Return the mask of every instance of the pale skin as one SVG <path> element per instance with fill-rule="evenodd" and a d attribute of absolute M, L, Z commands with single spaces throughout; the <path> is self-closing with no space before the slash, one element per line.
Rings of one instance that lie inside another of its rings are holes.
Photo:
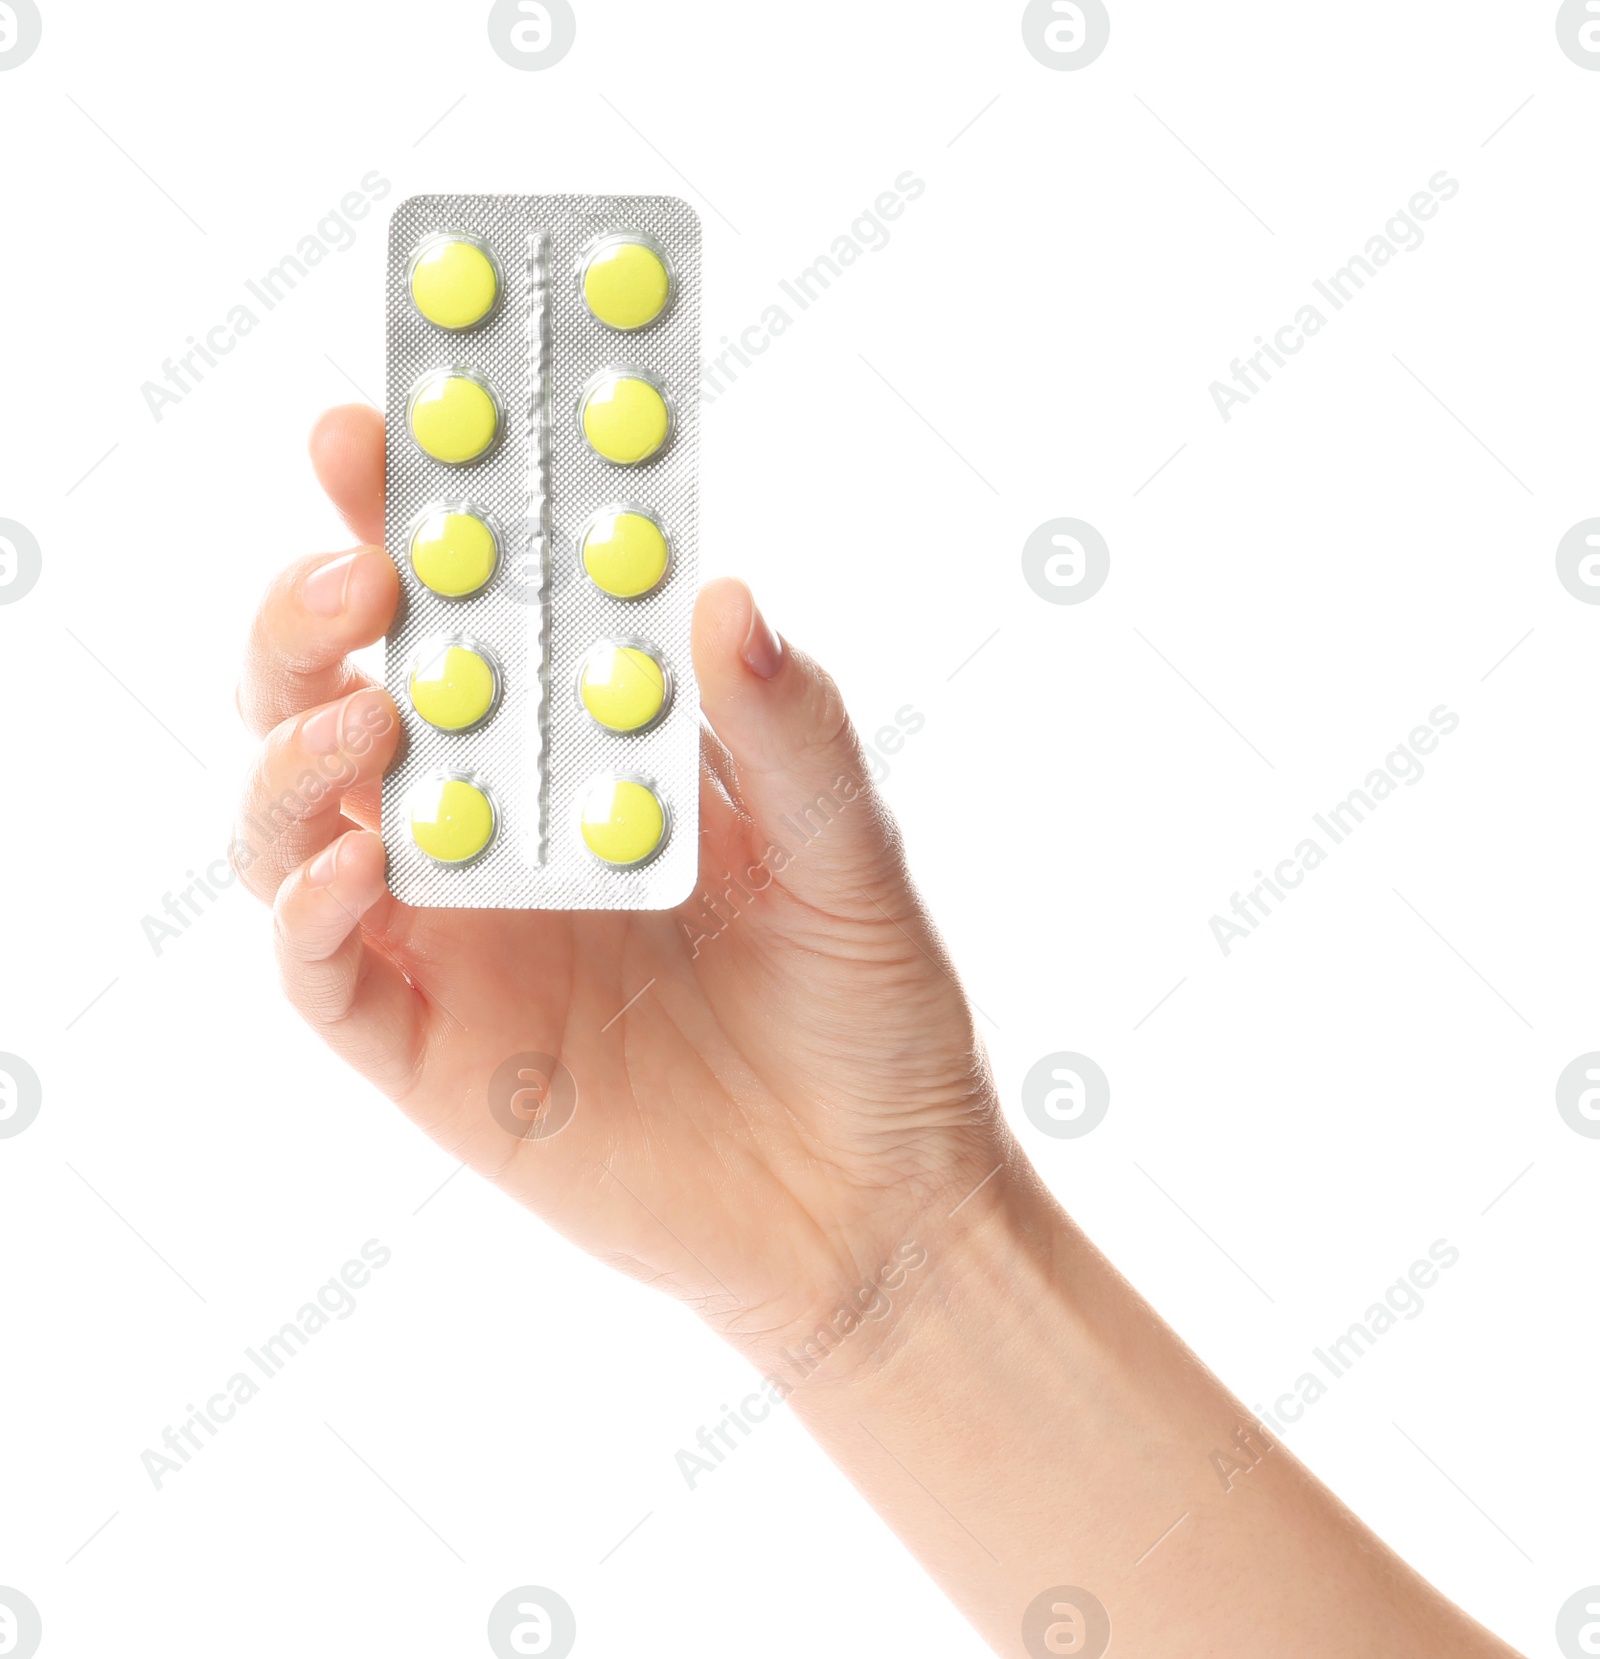
<path fill-rule="evenodd" d="M 741 583 L 714 581 L 698 598 L 693 642 L 704 715 L 701 890 L 680 912 L 552 913 L 409 909 L 387 894 L 376 788 L 398 741 L 394 705 L 344 660 L 387 630 L 399 591 L 383 542 L 383 423 L 355 405 L 325 414 L 310 442 L 317 477 L 362 547 L 300 560 L 274 582 L 256 619 L 239 697 L 242 716 L 265 741 L 242 807 L 235 855 L 253 892 L 270 904 L 287 996 L 336 1052 L 445 1148 L 605 1262 L 678 1297 L 787 1392 L 789 1406 L 1000 1655 L 1095 1654 L 1065 1602 L 1024 1635 L 1024 1612 L 1053 1586 L 1082 1586 L 1107 1609 L 1120 1659 L 1329 1659 L 1398 1654 L 1474 1659 L 1513 1654 L 1400 1561 L 1245 1412 L 1060 1211 L 1009 1131 L 966 997 L 912 882 L 836 688 L 818 666 L 773 633 Z M 510 1055 L 554 1055 L 577 1084 L 577 1108 L 558 1133 L 512 1133 L 489 1106 L 489 1081 Z M 836 805 L 808 843 L 781 824 L 822 795 Z M 1249 1471 L 1219 1479 L 1214 1453 Z"/>

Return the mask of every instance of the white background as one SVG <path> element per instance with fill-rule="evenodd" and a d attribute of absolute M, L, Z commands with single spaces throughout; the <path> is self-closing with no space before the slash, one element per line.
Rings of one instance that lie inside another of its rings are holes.
<path fill-rule="evenodd" d="M 556 69 L 522 74 L 490 52 L 484 5 L 127 6 L 46 0 L 42 48 L 0 83 L 0 510 L 41 542 L 43 579 L 0 617 L 6 732 L 0 1043 L 39 1071 L 44 1111 L 0 1150 L 0 1576 L 39 1604 L 47 1654 L 483 1653 L 486 1611 L 512 1585 L 551 1584 L 577 1608 L 580 1653 L 979 1654 L 982 1644 L 792 1421 L 781 1413 L 691 1493 L 673 1455 L 748 1386 L 746 1368 L 682 1310 L 592 1264 L 501 1197 L 456 1166 L 322 1050 L 279 999 L 265 913 L 236 888 L 157 957 L 140 923 L 226 846 L 234 792 L 252 753 L 231 701 L 252 604 L 280 562 L 348 540 L 313 484 L 303 443 L 320 407 L 382 390 L 383 218 L 417 190 L 682 192 L 704 216 L 708 342 L 746 326 L 906 168 L 927 191 L 704 419 L 705 565 L 749 579 L 776 626 L 832 667 L 866 728 L 911 703 L 927 717 L 884 785 L 985 1025 L 1008 1107 L 1047 1180 L 1105 1250 L 1249 1406 L 1274 1399 L 1437 1238 L 1462 1252 L 1427 1300 L 1289 1432 L 1294 1449 L 1423 1573 L 1530 1655 L 1553 1655 L 1556 1608 L 1599 1576 L 1594 1187 L 1600 1152 L 1556 1114 L 1555 1077 L 1600 1040 L 1595 959 L 1595 610 L 1557 584 L 1555 543 L 1596 509 L 1593 156 L 1600 84 L 1557 49 L 1553 3 L 1303 6 L 1114 1 L 1110 49 L 1081 73 L 1051 73 L 1023 49 L 1019 5 L 580 4 L 577 47 Z M 394 1252 L 359 1300 L 160 1492 L 139 1458 L 372 1237 Z M 1223 957 L 1207 924 L 1442 703 L 1461 726 L 1255 935 Z M 1207 390 L 1443 168 L 1460 193 L 1260 396 L 1223 423 Z M 184 401 L 154 420 L 139 389 L 375 168 L 393 194 Z M 1042 1054 L 1091 1054 L 1111 1077 L 1111 1114 L 1085 1139 L 1050 1140 L 1021 1115 L 1019 1081 Z M 1111 545 L 1110 581 L 1085 605 L 1046 604 L 1022 580 L 1027 533 L 1063 514 L 1091 521 Z"/>

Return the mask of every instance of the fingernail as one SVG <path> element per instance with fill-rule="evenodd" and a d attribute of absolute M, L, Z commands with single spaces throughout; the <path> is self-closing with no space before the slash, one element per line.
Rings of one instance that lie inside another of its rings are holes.
<path fill-rule="evenodd" d="M 331 618 L 342 614 L 346 604 L 350 580 L 356 561 L 367 555 L 365 549 L 344 556 L 318 568 L 303 580 L 301 591 L 302 600 L 307 610 L 316 615 Z"/>
<path fill-rule="evenodd" d="M 306 875 L 307 881 L 311 886 L 326 887 L 332 883 L 336 875 L 339 851 L 343 841 L 335 841 L 317 855 L 307 868 Z"/>
<path fill-rule="evenodd" d="M 750 629 L 741 651 L 742 659 L 753 672 L 764 679 L 773 679 L 782 667 L 784 656 L 784 644 L 770 627 L 759 608 L 753 604 Z"/>

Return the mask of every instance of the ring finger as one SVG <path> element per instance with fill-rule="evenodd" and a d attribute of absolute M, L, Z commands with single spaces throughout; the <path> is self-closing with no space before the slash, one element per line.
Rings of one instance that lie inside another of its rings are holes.
<path fill-rule="evenodd" d="M 269 734 L 245 789 L 231 856 L 250 890 L 269 903 L 286 876 L 349 827 L 346 818 L 347 795 L 379 781 L 394 754 L 400 731 L 394 702 L 382 688 L 371 687 L 282 722 Z"/>

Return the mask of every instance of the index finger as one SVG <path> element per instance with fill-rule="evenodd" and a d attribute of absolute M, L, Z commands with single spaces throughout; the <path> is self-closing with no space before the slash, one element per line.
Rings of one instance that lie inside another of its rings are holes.
<path fill-rule="evenodd" d="M 311 461 L 320 484 L 359 542 L 380 546 L 384 540 L 384 501 L 385 479 L 384 418 L 378 411 L 362 403 L 329 408 L 316 421 L 309 442 Z"/>
<path fill-rule="evenodd" d="M 271 587 L 255 619 L 237 700 L 247 724 L 260 735 L 307 707 L 336 699 L 369 682 L 344 660 L 347 652 L 372 643 L 388 627 L 399 596 L 394 568 L 379 545 L 370 545 L 351 554 L 303 561 L 282 572 Z M 376 411 L 365 405 L 348 405 L 325 411 L 313 428 L 308 447 L 318 480 L 351 529 L 368 544 L 382 544 L 384 509 L 384 421 Z"/>

